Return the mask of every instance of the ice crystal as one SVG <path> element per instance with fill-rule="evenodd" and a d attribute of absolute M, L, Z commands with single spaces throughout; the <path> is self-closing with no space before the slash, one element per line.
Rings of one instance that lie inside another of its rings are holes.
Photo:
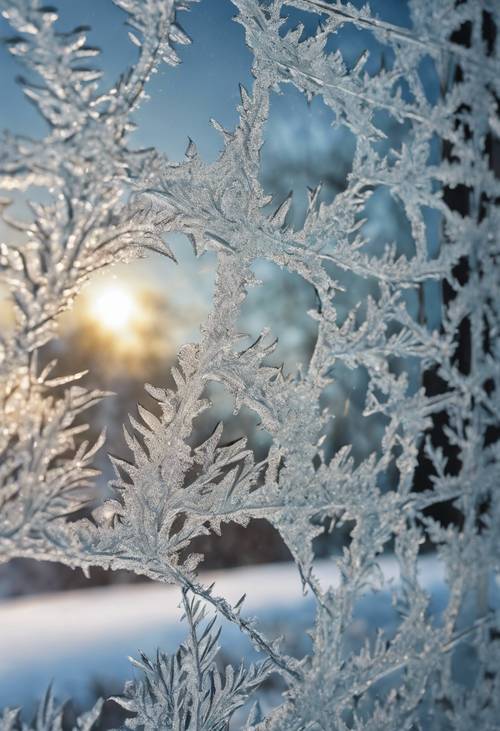
<path fill-rule="evenodd" d="M 183 591 L 183 604 L 189 628 L 189 637 L 180 647 L 175 656 L 167 656 L 160 653 L 154 662 L 143 656 L 141 662 L 133 661 L 135 665 L 144 672 L 144 680 L 128 683 L 123 697 L 117 698 L 117 702 L 134 715 L 126 724 L 129 728 L 173 728 L 185 729 L 192 728 L 216 731 L 225 729 L 234 712 L 247 701 L 249 694 L 266 679 L 274 664 L 267 659 L 258 667 L 245 669 L 242 665 L 236 673 L 231 665 L 226 666 L 223 678 L 219 672 L 215 662 L 219 648 L 217 644 L 220 630 L 213 632 L 216 617 L 212 618 L 205 626 L 201 626 L 205 613 L 198 599 L 189 600 Z"/>
<path fill-rule="evenodd" d="M 64 707 L 57 704 L 51 688 L 49 688 L 37 709 L 32 725 L 27 725 L 21 721 L 20 716 L 19 709 L 6 709 L 0 719 L 2 731 L 62 731 L 63 727 L 63 721 Z M 92 731 L 101 716 L 103 701 L 99 700 L 91 710 L 78 717 L 71 731 Z"/>
<path fill-rule="evenodd" d="M 500 77 L 496 45 L 499 17 L 496 2 L 408 0 L 409 24 L 397 25 L 356 4 L 315 0 L 233 0 L 253 58 L 253 87 L 242 91 L 238 123 L 233 132 L 214 122 L 224 146 L 216 162 L 206 164 L 191 141 L 183 162 L 174 164 L 153 150 L 130 150 L 131 114 L 143 98 L 145 85 L 157 64 L 178 62 L 173 44 L 188 42 L 175 17 L 189 2 L 114 0 L 128 15 L 131 41 L 138 49 L 137 63 L 105 92 L 83 30 L 58 32 L 56 11 L 33 0 L 1 0 L 0 7 L 17 35 L 8 44 L 32 74 L 22 85 L 51 129 L 42 141 L 6 135 L 0 151 L 0 187 L 29 192 L 35 184 L 50 191 L 50 203 L 33 203 L 30 223 L 6 220 L 20 232 L 21 244 L 2 243 L 1 262 L 17 313 L 16 330 L 2 341 L 0 385 L 4 414 L 0 445 L 0 557 L 30 556 L 84 567 L 123 568 L 180 585 L 191 635 L 175 656 L 142 661 L 145 679 L 127 685 L 121 702 L 131 714 L 130 728 L 225 729 L 233 712 L 273 669 L 289 685 L 282 704 L 262 720 L 253 712 L 247 727 L 267 729 L 494 729 L 498 719 L 499 677 L 498 622 L 488 603 L 488 583 L 500 568 L 499 431 L 498 182 L 494 151 L 498 149 Z M 162 237 L 171 231 L 187 234 L 198 254 L 211 250 L 218 259 L 213 309 L 196 344 L 185 344 L 172 373 L 176 389 L 146 388 L 158 405 L 158 416 L 143 408 L 125 433 L 132 460 L 114 460 L 116 496 L 94 512 L 94 519 L 66 520 L 81 504 L 83 488 L 93 476 L 92 457 L 102 443 L 81 443 L 78 415 L 103 395 L 73 384 L 80 374 L 57 380 L 37 367 L 37 350 L 55 335 L 56 320 L 91 273 L 146 247 L 173 257 Z M 310 656 L 299 661 L 289 657 L 236 607 L 199 582 L 195 570 L 202 557 L 188 550 L 193 539 L 233 521 L 244 526 L 253 518 L 265 518 L 280 532 L 318 606 Z M 312 189 L 302 226 L 290 225 L 290 197 L 280 204 L 263 189 L 260 156 L 271 95 L 289 84 L 310 99 L 320 97 L 333 114 L 333 125 L 355 135 L 355 152 L 345 188 L 329 201 Z M 294 375 L 264 363 L 275 347 L 271 330 L 243 349 L 237 320 L 249 289 L 258 285 L 251 266 L 259 258 L 301 276 L 315 289 L 317 337 L 310 363 Z M 342 368 L 363 374 L 367 382 L 363 416 L 381 425 L 379 442 L 360 460 L 347 444 L 327 456 L 324 438 L 333 415 L 323 408 L 322 396 Z M 368 639 L 361 651 L 346 655 L 345 635 L 361 596 L 378 585 L 378 557 L 393 543 L 402 577 L 394 598 L 401 619 L 395 634 Z M 235 410 L 252 409 L 273 442 L 265 459 L 258 462 L 244 440 L 225 445 L 220 424 L 204 443 L 192 446 L 193 420 L 210 407 L 205 386 L 215 380 L 233 397 Z M 261 668 L 218 673 L 212 628 L 200 629 L 201 611 L 196 595 L 246 634 L 266 658 Z M 411 252 L 396 241 L 379 250 L 371 243 L 365 217 L 371 195 L 382 188 L 402 208 L 411 234 Z M 313 542 L 327 524 L 351 523 L 350 541 L 339 560 L 340 586 L 323 588 L 315 578 Z M 429 616 L 429 600 L 418 583 L 418 555 L 425 538 L 432 541 L 447 572 L 449 599 L 439 624 Z M 330 47 L 346 26 L 363 32 L 367 47 L 354 63 Z M 479 659 L 477 674 L 465 687 L 453 671 L 454 652 L 465 641 Z M 40 708 L 35 728 L 58 728 L 61 722 L 50 693 Z M 425 318 L 425 302 L 435 287 L 442 290 L 442 314 L 438 329 Z M 366 295 L 341 316 L 335 297 L 361 282 Z M 430 514 L 430 508 L 451 503 L 462 519 L 446 527 Z M 313 33 L 287 22 L 291 10 L 321 19 Z M 440 221 L 439 247 L 432 243 L 430 212 Z M 18 715 L 7 710 L 1 728 L 18 728 Z M 432 69 L 439 92 L 429 94 L 424 69 Z M 91 728 L 99 709 L 79 721 L 77 728 Z"/>

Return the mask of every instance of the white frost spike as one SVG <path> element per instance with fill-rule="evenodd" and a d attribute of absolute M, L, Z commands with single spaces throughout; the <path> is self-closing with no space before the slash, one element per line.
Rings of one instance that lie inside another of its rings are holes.
<path fill-rule="evenodd" d="M 141 43 L 140 39 L 133 33 L 129 31 L 128 34 L 129 39 L 130 39 L 133 44 L 140 48 L 142 44 Z"/>
<path fill-rule="evenodd" d="M 198 154 L 196 145 L 191 138 L 188 138 L 188 145 L 186 149 L 185 154 L 186 158 L 191 160 L 197 157 Z"/>
<path fill-rule="evenodd" d="M 0 143 L 0 187 L 27 205 L 28 220 L 8 220 L 6 200 L 0 199 L 4 222 L 12 229 L 0 247 L 0 266 L 15 312 L 15 322 L 0 340 L 0 560 L 27 556 L 89 568 L 123 569 L 180 586 L 188 636 L 177 653 L 134 662 L 142 675 L 127 685 L 118 701 L 128 712 L 126 728 L 222 731 L 245 722 L 234 714 L 257 691 L 261 696 L 245 726 L 260 731 L 300 731 L 304 729 L 443 730 L 497 729 L 500 715 L 500 629 L 492 587 L 500 568 L 499 436 L 499 367 L 498 184 L 493 161 L 497 139 L 499 11 L 491 0 L 408 0 L 409 17 L 402 26 L 390 21 L 391 1 L 376 16 L 368 5 L 318 0 L 233 0 L 253 59 L 251 88 L 241 88 L 234 132 L 213 121 L 224 146 L 217 160 L 206 164 L 190 139 L 183 162 L 170 162 L 156 149 L 135 149 L 131 139 L 138 105 L 145 100 L 148 81 L 163 63 L 178 63 L 175 45 L 189 41 L 176 19 L 189 0 L 114 0 L 126 15 L 137 63 L 106 90 L 83 30 L 60 31 L 55 10 L 34 0 L 0 0 L 0 8 L 15 37 L 8 47 L 28 72 L 21 84 L 45 122 L 43 140 L 6 134 Z M 148 250 L 175 259 L 163 238 L 172 232 L 187 235 L 197 255 L 208 251 L 217 262 L 212 309 L 196 343 L 180 348 L 170 388 L 144 387 L 156 403 L 152 411 L 140 406 L 124 433 L 131 459 L 111 458 L 115 497 L 92 511 L 92 518 L 78 516 L 96 474 L 93 458 L 105 439 L 87 440 L 82 415 L 107 394 L 86 388 L 83 373 L 53 377 L 55 363 L 40 370 L 38 352 L 56 338 L 58 321 L 92 273 Z M 264 519 L 280 534 L 316 607 L 310 647 L 299 661 L 242 615 L 242 598 L 234 606 L 195 575 L 202 557 L 193 544 L 231 523 L 243 529 Z M 275 182 L 266 175 L 271 95 L 293 88 L 310 103 L 311 134 L 293 140 L 294 162 Z M 252 295 L 266 291 L 253 273 L 257 262 L 295 282 L 283 313 L 269 314 L 270 346 L 261 336 L 245 349 L 241 342 L 242 318 Z M 215 619 L 203 619 L 209 606 L 244 634 L 264 659 L 257 667 L 221 667 Z M 268 441 L 257 459 L 252 434 L 222 439 L 235 425 L 219 423 L 208 437 L 199 414 L 220 421 L 206 395 L 214 382 Z M 303 368 L 275 367 L 281 349 L 273 334 L 282 314 L 299 330 L 307 310 Z M 420 554 L 424 543 L 434 548 L 448 587 L 440 616 L 421 585 Z M 388 603 L 380 583 L 379 556 L 392 550 L 397 584 L 391 625 L 382 627 L 377 607 Z M 334 555 L 339 581 L 328 588 L 314 575 L 317 538 L 330 531 Z M 35 731 L 61 729 L 63 713 L 49 690 L 36 712 Z M 4 731 L 33 731 L 16 712 L 6 710 L 0 718 Z M 333 123 L 315 137 L 319 97 Z M 75 723 L 88 731 L 99 722 L 100 703 Z M 372 627 L 358 621 L 365 602 L 373 602 Z M 280 674 L 281 697 L 265 685 L 270 673 Z M 272 205 L 286 189 L 292 191 L 273 214 Z M 452 506 L 460 520 L 442 520 Z M 353 59 L 351 37 L 363 48 Z M 463 663 L 465 648 L 475 662 Z M 297 14 L 309 22 L 295 27 Z"/>
<path fill-rule="evenodd" d="M 286 217 L 289 213 L 291 206 L 293 198 L 293 193 L 290 191 L 286 197 L 278 207 L 272 216 L 271 220 L 278 228 L 282 228 L 285 224 Z"/>

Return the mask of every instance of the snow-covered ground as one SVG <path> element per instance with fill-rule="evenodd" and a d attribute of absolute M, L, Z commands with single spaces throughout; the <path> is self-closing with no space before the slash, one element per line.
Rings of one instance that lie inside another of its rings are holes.
<path fill-rule="evenodd" d="M 151 655 L 160 647 L 168 652 L 174 650 L 185 635 L 185 627 L 180 621 L 179 592 L 176 587 L 151 584 L 134 584 L 84 590 L 5 601 L 0 606 L 0 707 L 20 705 L 30 708 L 52 680 L 58 698 L 74 697 L 84 704 L 95 694 L 95 684 L 116 690 L 134 671 L 128 660 L 129 655 L 137 657 L 139 649 Z M 269 635 L 284 635 L 288 650 L 299 655 L 306 651 L 309 641 L 305 631 L 313 619 L 313 602 L 309 596 L 304 597 L 297 571 L 293 564 L 275 564 L 207 573 L 201 577 L 206 585 L 216 581 L 215 592 L 234 603 L 246 592 L 244 614 L 258 617 L 262 627 Z M 364 636 L 368 626 L 390 627 L 395 617 L 388 590 L 376 595 L 367 595 L 361 602 L 351 630 L 354 644 L 357 636 Z M 427 557 L 420 563 L 422 584 L 431 596 L 433 610 L 439 612 L 447 599 L 441 567 L 435 559 Z M 234 627 L 225 625 L 222 640 L 226 658 L 236 660 L 254 653 Z M 323 560 L 317 564 L 317 574 L 322 584 L 337 583 L 338 577 L 333 561 Z M 398 578 L 397 564 L 392 558 L 384 558 L 381 565 L 388 586 Z"/>

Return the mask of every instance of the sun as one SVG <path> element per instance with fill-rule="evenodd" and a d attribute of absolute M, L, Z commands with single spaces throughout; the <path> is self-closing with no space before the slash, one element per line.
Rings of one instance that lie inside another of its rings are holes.
<path fill-rule="evenodd" d="M 103 329 L 117 333 L 123 332 L 129 329 L 132 321 L 137 313 L 137 303 L 132 293 L 121 286 L 112 284 L 95 294 L 90 303 L 89 310 L 92 316 Z"/>

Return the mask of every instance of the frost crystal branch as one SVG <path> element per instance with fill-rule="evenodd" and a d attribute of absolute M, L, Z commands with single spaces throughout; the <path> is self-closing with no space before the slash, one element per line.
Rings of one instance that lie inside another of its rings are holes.
<path fill-rule="evenodd" d="M 131 714 L 129 728 L 227 729 L 232 714 L 273 670 L 281 674 L 288 687 L 282 704 L 262 719 L 257 709 L 249 717 L 247 729 L 495 729 L 498 722 L 500 662 L 498 619 L 488 603 L 488 584 L 500 569 L 499 433 L 500 398 L 498 160 L 500 76 L 496 39 L 500 18 L 495 2 L 408 0 L 409 25 L 390 24 L 364 7 L 334 0 L 233 0 L 253 58 L 253 87 L 242 91 L 238 125 L 232 132 L 215 123 L 225 147 L 215 163 L 206 164 L 191 141 L 183 163 L 172 163 L 155 151 L 130 149 L 131 118 L 157 65 L 178 62 L 173 44 L 188 42 L 175 17 L 191 3 L 168 0 L 113 0 L 128 16 L 130 41 L 138 47 L 137 63 L 105 92 L 83 29 L 59 33 L 56 12 L 34 0 L 0 0 L 1 9 L 17 35 L 8 44 L 30 73 L 22 87 L 51 128 L 43 141 L 6 134 L 0 149 L 0 188 L 30 193 L 34 185 L 50 190 L 50 203 L 31 202 L 32 219 L 28 224 L 11 219 L 8 199 L 3 200 L 5 222 L 17 233 L 1 248 L 1 264 L 17 312 L 16 331 L 1 342 L 0 387 L 4 416 L 0 438 L 0 558 L 27 556 L 84 567 L 125 568 L 181 587 L 190 636 L 174 656 L 141 661 L 144 679 L 127 684 L 121 703 Z M 105 436 L 92 445 L 81 441 L 78 415 L 106 395 L 75 384 L 83 373 L 60 379 L 37 367 L 37 350 L 55 336 L 57 319 L 92 273 L 145 248 L 173 257 L 163 237 L 172 231 L 187 235 L 199 256 L 208 250 L 218 257 L 214 301 L 198 344 L 184 344 L 173 372 L 175 389 L 146 388 L 158 405 L 159 417 L 142 407 L 126 433 L 131 461 L 113 459 L 115 499 L 94 513 L 95 520 L 66 520 L 82 503 L 82 490 L 96 474 L 91 461 Z M 245 526 L 254 518 L 264 518 L 280 532 L 317 607 L 310 654 L 298 662 L 262 634 L 256 623 L 200 582 L 195 571 L 203 557 L 189 551 L 193 539 L 231 522 Z M 291 85 L 309 100 L 319 96 L 333 114 L 333 126 L 355 136 L 355 151 L 345 188 L 328 201 L 320 187 L 311 191 L 304 222 L 292 226 L 291 199 L 276 200 L 263 189 L 260 154 L 272 95 Z M 275 347 L 271 328 L 244 349 L 237 321 L 250 289 L 258 285 L 251 265 L 261 258 L 299 276 L 315 289 L 317 337 L 309 364 L 294 376 L 264 363 Z M 326 437 L 335 412 L 323 406 L 325 392 L 345 371 L 363 375 L 365 386 L 362 420 L 377 424 L 377 443 L 361 458 L 349 444 L 328 453 Z M 207 408 L 206 385 L 219 382 L 239 409 L 247 406 L 273 441 L 264 461 L 258 461 L 244 440 L 225 445 L 220 424 L 204 442 L 192 446 L 193 420 Z M 358 653 L 348 649 L 345 636 L 367 587 L 379 591 L 379 557 L 393 545 L 401 577 L 393 596 L 400 620 L 394 633 L 369 638 Z M 217 642 L 212 623 L 203 629 L 202 600 L 239 628 L 265 657 L 260 667 L 220 672 L 215 665 Z M 350 540 L 339 560 L 340 586 L 323 588 L 315 576 L 313 542 L 327 524 L 351 523 Z M 400 209 L 410 231 L 411 247 L 396 241 L 381 248 L 371 241 L 366 212 L 376 191 L 384 191 Z M 439 624 L 430 615 L 429 598 L 419 584 L 418 563 L 423 540 L 431 540 L 446 571 L 449 599 Z M 366 49 L 354 63 L 331 46 L 347 27 L 366 34 Z M 466 688 L 452 670 L 456 649 L 465 641 L 477 657 L 477 673 Z M 50 692 L 39 710 L 36 729 L 57 728 L 61 723 Z M 452 503 L 461 521 L 446 526 L 433 517 L 433 507 Z M 288 22 L 291 10 L 321 20 L 312 34 Z M 430 297 L 438 293 L 441 315 L 437 328 L 425 315 Z M 344 311 L 337 298 L 344 291 L 365 293 Z M 1 728 L 18 729 L 18 713 L 5 711 Z M 101 710 L 97 707 L 77 727 L 91 729 Z M 437 94 L 430 94 L 425 69 L 433 76 Z M 439 236 L 433 237 L 431 220 L 438 220 Z"/>

